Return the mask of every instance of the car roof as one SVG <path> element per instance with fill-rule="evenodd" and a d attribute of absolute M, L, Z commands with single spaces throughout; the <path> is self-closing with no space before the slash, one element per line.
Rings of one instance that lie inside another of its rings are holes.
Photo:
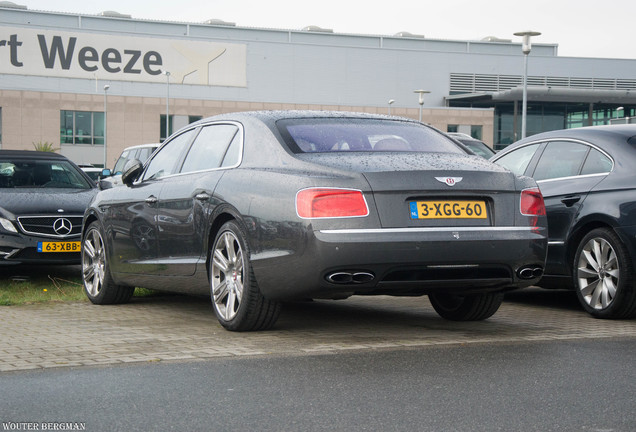
<path fill-rule="evenodd" d="M 61 160 L 68 160 L 68 158 L 63 155 L 57 153 L 51 152 L 46 152 L 27 150 L 0 150 L 0 157 L 6 157 L 36 159 L 44 160 L 48 159 Z"/>
<path fill-rule="evenodd" d="M 636 124 L 625 124 L 621 125 L 608 125 L 594 126 L 557 130 L 545 132 L 529 136 L 508 146 L 491 158 L 491 160 L 495 160 L 515 149 L 538 141 L 544 141 L 552 139 L 576 139 L 587 142 L 607 148 L 619 146 L 627 141 L 631 138 L 636 136 Z"/>
<path fill-rule="evenodd" d="M 304 118 L 308 119 L 319 118 L 335 118 L 348 119 L 352 118 L 361 119 L 375 119 L 394 120 L 415 123 L 420 123 L 415 120 L 401 117 L 367 113 L 340 111 L 312 110 L 273 110 L 271 111 L 253 111 L 228 113 L 202 119 L 195 123 L 189 125 L 190 127 L 195 124 L 219 120 L 235 120 L 239 121 L 243 119 L 257 119 L 265 123 L 271 124 L 283 119 L 299 119 Z"/>
<path fill-rule="evenodd" d="M 589 139 L 595 137 L 599 138 L 603 137 L 614 136 L 618 138 L 622 137 L 626 140 L 636 135 L 636 124 L 628 124 L 624 125 L 613 125 L 593 126 L 558 130 L 545 132 L 527 137 L 518 143 L 522 143 L 539 140 L 543 140 L 547 138 L 555 138 L 559 137 L 572 138 Z"/>
<path fill-rule="evenodd" d="M 126 151 L 142 148 L 144 148 L 158 147 L 162 144 L 160 143 L 148 143 L 146 144 L 135 145 L 133 146 L 127 147 L 122 151 Z"/>

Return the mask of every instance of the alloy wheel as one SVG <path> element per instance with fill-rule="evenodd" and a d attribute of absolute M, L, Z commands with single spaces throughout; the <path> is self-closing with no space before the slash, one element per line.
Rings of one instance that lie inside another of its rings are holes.
<path fill-rule="evenodd" d="M 233 319 L 237 313 L 243 296 L 243 271 L 244 267 L 243 258 L 243 253 L 238 239 L 235 234 L 230 231 L 226 231 L 218 237 L 214 248 L 212 267 L 212 292 L 214 305 L 218 313 L 224 320 L 229 321 Z"/>
<path fill-rule="evenodd" d="M 82 251 L 82 270 L 84 286 L 88 294 L 93 297 L 97 296 L 101 290 L 104 284 L 105 253 L 103 239 L 97 229 L 91 229 L 87 234 L 84 240 Z"/>
<path fill-rule="evenodd" d="M 611 244 L 606 240 L 600 237 L 596 237 L 589 240 L 584 246 L 580 254 L 577 266 L 578 287 L 580 291 L 581 297 L 591 308 L 598 310 L 605 309 L 611 305 L 615 298 L 619 281 L 620 270 L 617 255 Z"/>

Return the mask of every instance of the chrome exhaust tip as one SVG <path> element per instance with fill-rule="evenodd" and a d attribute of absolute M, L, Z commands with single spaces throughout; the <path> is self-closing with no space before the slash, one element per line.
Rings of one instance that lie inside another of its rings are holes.
<path fill-rule="evenodd" d="M 327 274 L 325 278 L 328 282 L 336 284 L 362 284 L 371 282 L 375 279 L 375 275 L 372 273 L 364 271 L 339 271 Z"/>
<path fill-rule="evenodd" d="M 521 268 L 517 270 L 517 276 L 521 279 L 527 280 L 532 279 L 539 278 L 543 275 L 544 269 L 540 266 L 527 266 Z"/>

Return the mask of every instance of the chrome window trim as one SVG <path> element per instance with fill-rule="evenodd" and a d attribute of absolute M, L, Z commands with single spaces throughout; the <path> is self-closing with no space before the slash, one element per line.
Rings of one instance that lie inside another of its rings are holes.
<path fill-rule="evenodd" d="M 546 182 L 550 182 L 563 180 L 568 179 L 575 179 L 588 178 L 595 177 L 606 176 L 610 173 L 608 172 L 603 173 L 591 174 L 573 176 L 559 177 L 554 178 L 550 179 L 536 180 L 537 184 L 541 184 Z"/>

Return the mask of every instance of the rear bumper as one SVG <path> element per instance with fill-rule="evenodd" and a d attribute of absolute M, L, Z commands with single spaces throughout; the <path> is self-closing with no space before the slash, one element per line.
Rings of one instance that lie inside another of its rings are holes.
<path fill-rule="evenodd" d="M 253 256 L 252 260 L 256 277 L 263 294 L 272 298 L 309 297 L 333 297 L 359 294 L 420 295 L 440 290 L 469 293 L 519 288 L 534 284 L 539 281 L 545 262 L 547 240 L 545 228 L 520 227 L 475 227 L 437 228 L 356 229 L 322 230 L 312 232 L 302 253 L 275 254 L 277 257 Z M 525 278 L 520 275 L 521 271 L 528 268 L 536 270 L 535 274 L 524 273 Z"/>

